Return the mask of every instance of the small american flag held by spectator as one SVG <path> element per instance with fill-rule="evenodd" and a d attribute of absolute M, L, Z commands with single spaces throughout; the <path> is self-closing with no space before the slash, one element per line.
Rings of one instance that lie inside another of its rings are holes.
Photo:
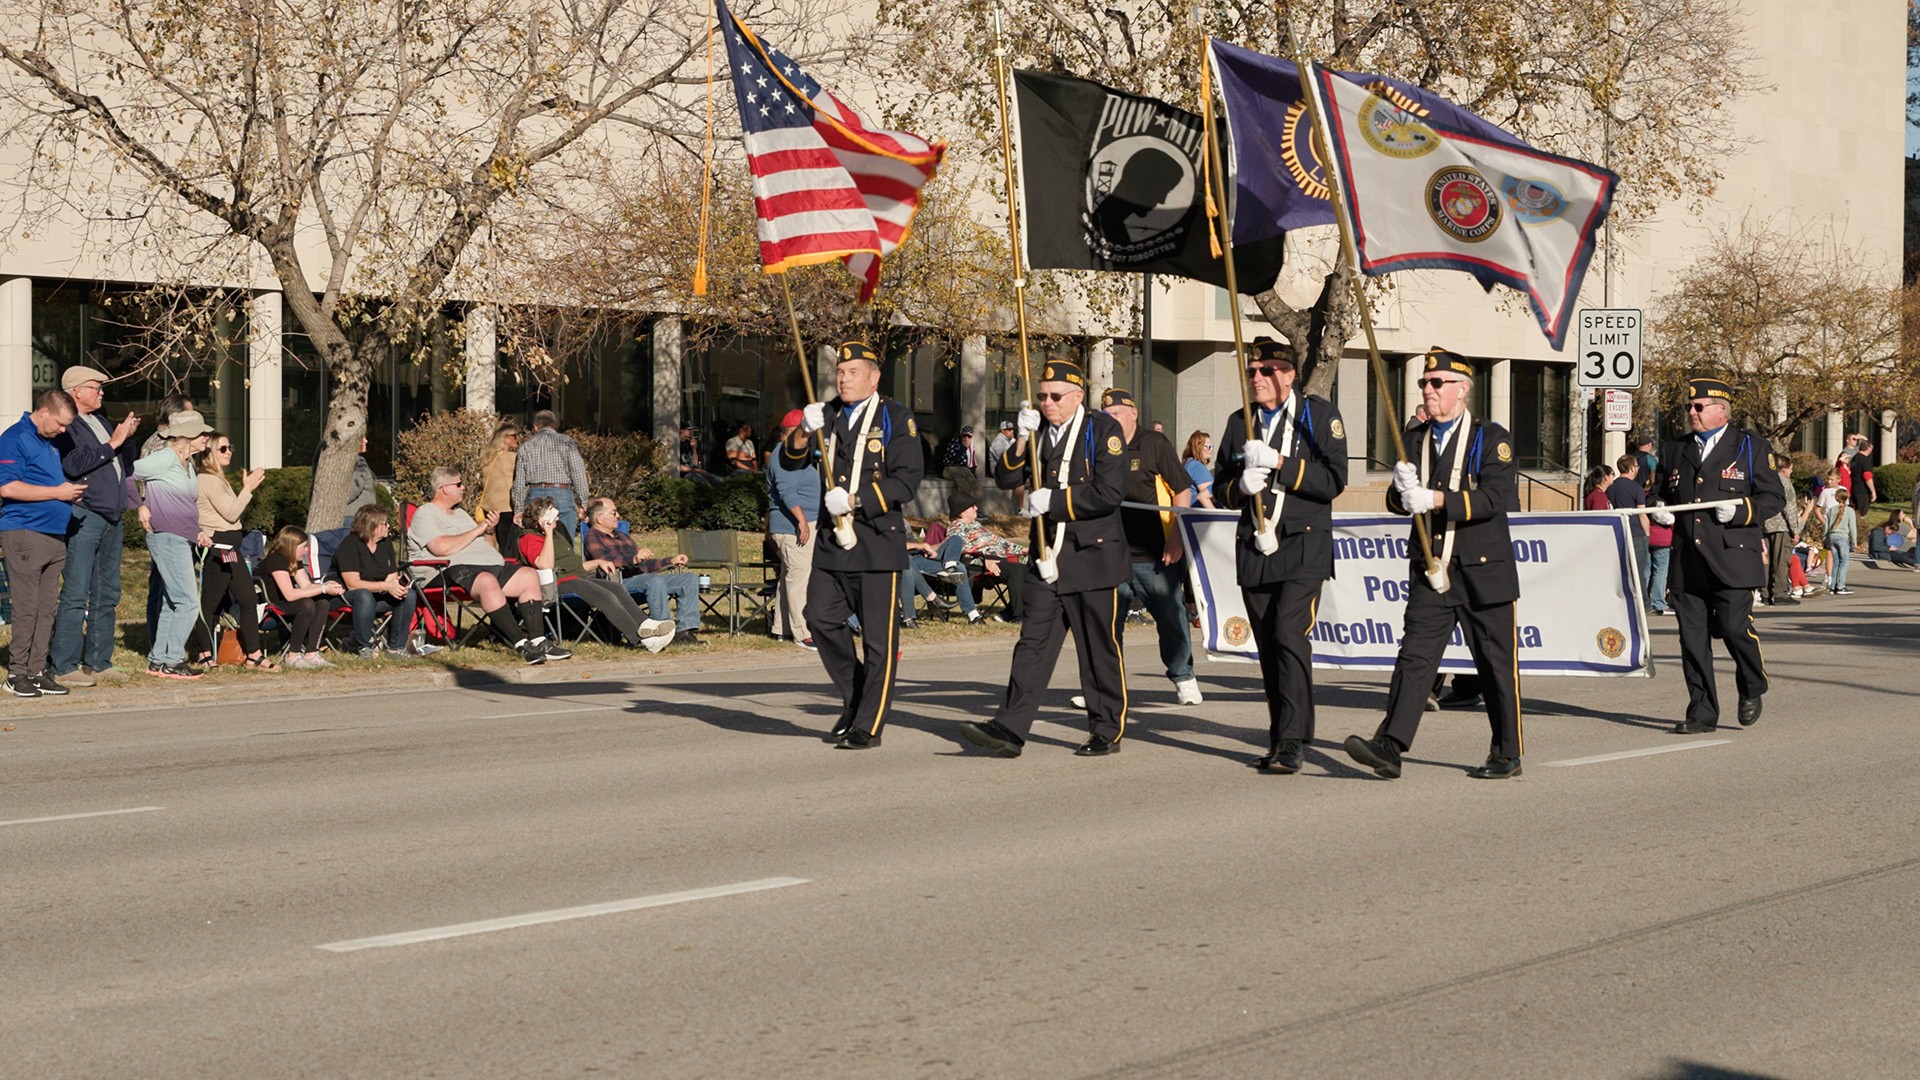
<path fill-rule="evenodd" d="M 817 84 L 800 66 L 759 38 L 717 1 L 753 182 L 762 263 L 769 274 L 840 257 L 861 282 L 859 301 L 870 301 L 879 282 L 881 261 L 905 239 L 924 185 L 934 176 L 947 147 L 912 134 L 869 127 L 855 111 Z"/>

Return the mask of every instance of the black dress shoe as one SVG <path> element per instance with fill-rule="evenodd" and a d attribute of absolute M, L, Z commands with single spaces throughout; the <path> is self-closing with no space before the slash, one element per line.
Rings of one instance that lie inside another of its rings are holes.
<path fill-rule="evenodd" d="M 1009 758 L 1020 756 L 1025 742 L 995 719 L 983 722 L 967 721 L 959 725 L 962 736 L 970 744 L 994 751 L 997 756 Z"/>
<path fill-rule="evenodd" d="M 1750 698 L 1740 698 L 1738 705 L 1737 717 L 1739 724 L 1743 727 L 1750 727 L 1760 718 L 1762 711 L 1762 697 L 1757 696 Z"/>
<path fill-rule="evenodd" d="M 1075 750 L 1076 756 L 1104 756 L 1118 753 L 1121 748 L 1117 740 L 1109 740 L 1101 736 L 1093 735 L 1087 742 Z"/>
<path fill-rule="evenodd" d="M 846 736 L 851 732 L 855 717 L 853 711 L 847 711 L 840 716 L 831 730 L 828 737 L 829 741 L 838 741 Z"/>
<path fill-rule="evenodd" d="M 1442 709 L 1458 708 L 1467 707 L 1480 704 L 1484 698 L 1479 690 L 1468 690 L 1464 691 L 1450 690 L 1438 699 L 1437 704 Z"/>
<path fill-rule="evenodd" d="M 1354 760 L 1372 769 L 1379 776 L 1389 779 L 1398 779 L 1401 774 L 1401 750 L 1391 739 L 1383 735 L 1370 740 L 1356 735 L 1348 737 L 1344 744 L 1344 749 Z"/>
<path fill-rule="evenodd" d="M 1520 757 L 1510 757 L 1490 756 L 1482 766 L 1469 771 L 1468 776 L 1477 779 L 1505 779 L 1521 775 L 1522 771 Z"/>
<path fill-rule="evenodd" d="M 842 737 L 835 746 L 839 749 L 864 749 L 881 746 L 882 736 L 878 734 L 869 734 L 865 731 L 851 730 Z"/>
<path fill-rule="evenodd" d="M 1672 734 L 1683 735 L 1705 733 L 1710 733 L 1717 730 L 1717 722 L 1694 721 L 1688 720 L 1679 723 L 1671 730 Z"/>
<path fill-rule="evenodd" d="M 1279 774 L 1291 774 L 1299 772 L 1302 762 L 1302 743 L 1298 740 L 1282 740 L 1267 754 L 1255 760 L 1256 767 Z"/>

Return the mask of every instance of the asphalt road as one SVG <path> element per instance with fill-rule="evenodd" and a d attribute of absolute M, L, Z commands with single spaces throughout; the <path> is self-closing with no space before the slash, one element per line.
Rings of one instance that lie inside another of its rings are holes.
<path fill-rule="evenodd" d="M 1860 573 L 1859 595 L 1760 614 L 1774 685 L 1760 724 L 1687 739 L 1666 734 L 1684 699 L 1671 620 L 1659 624 L 1657 678 L 1528 680 L 1525 776 L 1502 784 L 1467 780 L 1488 741 L 1481 713 L 1431 714 L 1399 782 L 1351 768 L 1337 744 L 1377 723 L 1385 680 L 1321 672 L 1320 737 L 1301 776 L 1262 777 L 1242 764 L 1266 739 L 1255 669 L 1202 663 L 1207 705 L 1182 711 L 1152 669 L 1150 633 L 1131 634 L 1137 709 L 1121 756 L 1079 760 L 1064 657 L 1053 719 L 1017 761 L 963 749 L 953 722 L 989 712 L 1005 681 L 1008 653 L 907 648 L 898 712 L 879 751 L 838 752 L 819 740 L 834 714 L 815 658 L 739 670 L 97 713 L 10 706 L 0 744 L 0 1073 L 8 1076 L 1257 1077 L 1911 1077 L 1920 1058 L 1920 823 L 1914 742 L 1920 575 Z"/>

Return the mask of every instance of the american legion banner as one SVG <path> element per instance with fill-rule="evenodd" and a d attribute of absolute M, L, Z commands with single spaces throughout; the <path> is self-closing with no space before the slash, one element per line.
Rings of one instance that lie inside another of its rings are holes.
<path fill-rule="evenodd" d="M 1652 661 L 1639 577 L 1632 569 L 1627 520 L 1621 515 L 1597 513 L 1527 513 L 1510 515 L 1509 522 L 1521 592 L 1516 611 L 1520 669 L 1525 674 L 1583 676 L 1652 675 Z M 1334 514 L 1335 577 L 1325 583 L 1310 637 L 1316 667 L 1391 671 L 1398 651 L 1411 558 L 1408 519 L 1394 514 Z M 1216 658 L 1256 658 L 1235 568 L 1234 545 L 1237 511 L 1194 509 L 1178 513 L 1206 647 Z M 1441 671 L 1471 673 L 1475 666 L 1458 629 L 1443 656 Z"/>

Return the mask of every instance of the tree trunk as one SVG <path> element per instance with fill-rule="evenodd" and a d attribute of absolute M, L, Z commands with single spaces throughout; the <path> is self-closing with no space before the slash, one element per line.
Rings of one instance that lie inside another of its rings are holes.
<path fill-rule="evenodd" d="M 367 412 L 370 375 L 381 349 L 373 334 L 356 346 L 341 349 L 330 371 L 330 388 L 327 421 L 313 474 L 306 528 L 309 533 L 342 527 L 351 477 L 367 428 Z"/>

